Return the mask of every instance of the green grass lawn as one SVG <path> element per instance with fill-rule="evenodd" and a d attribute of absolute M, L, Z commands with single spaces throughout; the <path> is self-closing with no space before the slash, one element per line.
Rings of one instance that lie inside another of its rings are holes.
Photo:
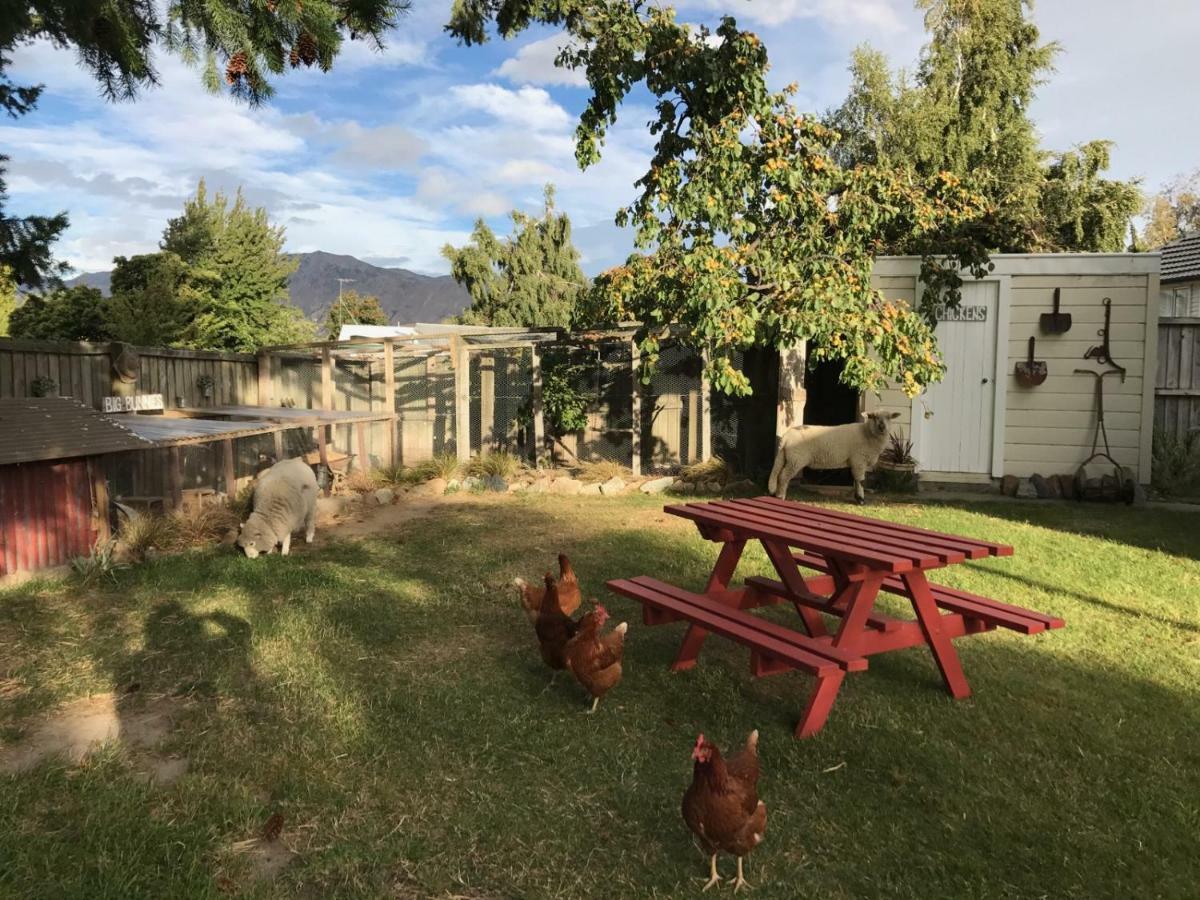
<path fill-rule="evenodd" d="M 175 724 L 162 751 L 187 758 L 188 772 L 170 785 L 148 784 L 137 755 L 113 744 L 78 767 L 51 760 L 19 775 L 0 776 L 0 897 L 177 898 L 236 895 L 270 897 L 669 897 L 697 895 L 707 867 L 678 814 L 698 730 L 728 747 L 758 727 L 769 817 L 766 841 L 746 860 L 755 898 L 1196 897 L 1200 868 L 1200 514 L 1120 507 L 999 503 L 871 506 L 869 514 L 1016 545 L 1016 556 L 951 567 L 938 580 L 1065 617 L 1067 628 L 1029 638 L 1003 631 L 956 642 L 975 695 L 955 703 L 944 693 L 929 654 L 920 648 L 873 658 L 868 672 L 848 677 L 825 730 L 801 743 L 790 732 L 812 682 L 798 672 L 752 681 L 744 649 L 712 639 L 694 671 L 674 675 L 666 669 L 684 626 L 642 627 L 637 606 L 603 593 L 604 579 L 645 573 L 699 587 L 716 553 L 687 524 L 661 513 L 661 499 L 461 498 L 381 538 L 251 561 L 227 551 L 165 559 L 120 573 L 116 584 L 90 589 L 47 581 L 0 594 L 0 738 L 19 741 L 43 712 L 88 693 L 131 691 L 119 705 L 124 717 L 169 696 Z M 567 677 L 551 688 L 509 582 L 540 575 L 560 549 L 570 553 L 586 589 L 631 623 L 623 683 L 588 717 L 585 698 Z M 284 815 L 283 842 L 297 855 L 275 877 L 255 879 L 251 854 L 238 851 L 276 810 Z M 768 572 L 758 549 L 746 557 L 739 574 Z"/>

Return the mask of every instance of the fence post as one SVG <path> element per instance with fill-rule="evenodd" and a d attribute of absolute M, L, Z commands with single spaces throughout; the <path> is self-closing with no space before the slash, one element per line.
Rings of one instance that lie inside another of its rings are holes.
<path fill-rule="evenodd" d="M 630 342 L 631 354 L 631 411 L 632 421 L 631 444 L 631 470 L 634 477 L 640 477 L 642 473 L 641 464 L 641 398 L 640 359 L 640 348 L 636 339 Z"/>
<path fill-rule="evenodd" d="M 226 483 L 225 490 L 227 496 L 231 499 L 236 497 L 238 492 L 236 478 L 235 458 L 233 440 L 225 438 L 222 442 L 224 478 Z"/>
<path fill-rule="evenodd" d="M 491 354 L 481 354 L 479 358 L 480 375 L 481 429 L 481 453 L 485 447 L 490 450 L 495 450 L 496 438 L 495 405 L 495 352 Z"/>
<path fill-rule="evenodd" d="M 321 379 L 321 409 L 328 411 L 333 409 L 332 388 L 332 353 L 330 347 L 326 346 L 322 348 Z"/>
<path fill-rule="evenodd" d="M 543 402 L 543 388 L 541 364 L 541 357 L 535 344 L 531 349 L 531 405 L 535 466 L 540 469 L 545 461 L 545 436 Z"/>
<path fill-rule="evenodd" d="M 789 428 L 803 424 L 806 397 L 805 382 L 806 347 L 802 344 L 796 347 L 779 349 L 779 369 L 776 423 L 776 438 L 781 437 Z"/>
<path fill-rule="evenodd" d="M 271 374 L 271 357 L 269 353 L 261 351 L 257 355 L 257 375 L 258 391 L 257 406 L 265 406 L 273 405 Z M 243 399 L 239 397 L 239 402 Z"/>
<path fill-rule="evenodd" d="M 708 376 L 708 363 L 709 359 L 707 351 L 701 351 L 700 410 L 700 461 L 708 461 L 712 455 L 711 401 L 710 403 L 711 386 Z"/>
<path fill-rule="evenodd" d="M 397 421 L 395 401 L 395 386 L 394 341 L 389 338 L 384 340 L 385 395 L 386 409 L 389 414 L 388 424 L 388 437 L 386 443 L 388 465 L 395 466 L 397 462 L 396 445 L 396 425 Z"/>
<path fill-rule="evenodd" d="M 469 461 L 471 453 L 469 349 L 461 337 L 455 335 L 450 338 L 451 356 L 454 378 L 455 420 L 454 426 L 457 457 L 460 462 Z"/>

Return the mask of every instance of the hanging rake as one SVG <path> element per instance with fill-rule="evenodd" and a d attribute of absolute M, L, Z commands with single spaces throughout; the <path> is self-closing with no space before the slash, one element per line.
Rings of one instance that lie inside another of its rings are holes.
<path fill-rule="evenodd" d="M 1133 479 L 1125 476 L 1124 468 L 1112 457 L 1106 429 L 1103 399 L 1103 379 L 1110 375 L 1119 375 L 1125 381 L 1125 369 L 1117 369 L 1101 372 L 1088 369 L 1075 369 L 1075 374 L 1087 374 L 1095 377 L 1095 403 L 1097 411 L 1097 422 L 1094 434 L 1091 455 L 1077 468 L 1075 477 L 1076 497 L 1081 500 L 1123 501 L 1131 505 L 1134 500 L 1135 487 Z M 1086 466 L 1098 458 L 1103 458 L 1114 466 L 1114 477 L 1105 476 L 1100 479 L 1087 479 Z M 1103 438 L 1103 451 L 1098 450 L 1100 439 Z"/>

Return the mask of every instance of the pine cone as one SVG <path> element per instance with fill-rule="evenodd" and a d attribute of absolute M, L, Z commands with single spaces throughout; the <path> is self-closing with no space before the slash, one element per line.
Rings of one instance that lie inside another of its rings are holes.
<path fill-rule="evenodd" d="M 284 823 L 284 819 L 283 814 L 277 811 L 270 816 L 264 825 L 261 836 L 264 842 L 272 842 L 278 839 L 282 831 Z"/>
<path fill-rule="evenodd" d="M 238 52 L 232 57 L 227 65 L 226 72 L 226 82 L 231 86 L 241 80 L 246 74 L 248 70 L 247 59 L 245 52 Z"/>
<path fill-rule="evenodd" d="M 309 32 L 304 32 L 298 38 L 295 46 L 292 51 L 301 63 L 310 68 L 317 61 L 318 55 L 318 48 L 314 37 Z"/>

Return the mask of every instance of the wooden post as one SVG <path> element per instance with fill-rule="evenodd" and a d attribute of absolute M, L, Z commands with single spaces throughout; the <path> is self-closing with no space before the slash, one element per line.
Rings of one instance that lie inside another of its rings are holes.
<path fill-rule="evenodd" d="M 464 341 L 456 335 L 451 337 L 451 354 L 454 376 L 455 419 L 454 428 L 457 456 L 462 463 L 470 460 L 471 450 L 470 403 L 469 388 L 470 384 L 469 351 Z"/>
<path fill-rule="evenodd" d="M 318 450 L 319 460 L 323 470 L 328 479 L 324 492 L 325 496 L 331 495 L 332 481 L 332 471 L 329 466 L 328 451 L 325 425 L 318 425 L 316 429 L 317 434 Z"/>
<path fill-rule="evenodd" d="M 328 411 L 333 409 L 332 361 L 332 354 L 329 347 L 322 347 L 321 379 L 321 409 Z"/>
<path fill-rule="evenodd" d="M 707 374 L 708 354 L 704 352 L 701 359 L 702 365 L 700 391 L 700 461 L 708 461 L 712 455 L 711 398 L 711 386 Z"/>
<path fill-rule="evenodd" d="M 237 496 L 237 483 L 233 440 L 228 438 L 222 441 L 223 459 L 223 467 L 225 482 L 225 493 L 231 500 Z"/>
<path fill-rule="evenodd" d="M 91 486 L 91 492 L 93 500 L 93 518 L 95 539 L 96 543 L 105 543 L 112 538 L 109 517 L 109 499 L 106 474 L 102 461 L 96 457 L 87 459 L 87 469 Z"/>
<path fill-rule="evenodd" d="M 370 469 L 370 463 L 368 451 L 366 431 L 366 422 L 356 422 L 355 427 L 359 459 L 357 468 L 361 471 L 366 471 Z"/>
<path fill-rule="evenodd" d="M 271 357 L 269 353 L 261 351 L 257 355 L 257 374 L 258 392 L 257 405 L 265 407 L 273 404 L 271 373 Z"/>
<path fill-rule="evenodd" d="M 776 428 L 777 438 L 781 437 L 787 429 L 803 424 L 806 399 L 805 380 L 806 354 L 805 346 L 800 346 L 780 350 Z"/>
<path fill-rule="evenodd" d="M 390 339 L 385 339 L 384 343 L 385 407 L 390 416 L 387 423 L 388 433 L 386 444 L 387 464 L 393 467 L 398 463 L 396 451 L 396 420 L 394 346 L 394 342 Z"/>
<path fill-rule="evenodd" d="M 284 449 L 283 432 L 278 430 L 273 433 L 273 437 L 276 463 L 282 460 L 284 455 Z"/>
<path fill-rule="evenodd" d="M 481 413 L 481 451 L 485 448 L 492 450 L 496 450 L 495 393 L 495 358 L 493 354 L 480 355 Z"/>
<path fill-rule="evenodd" d="M 531 363 L 532 371 L 531 402 L 532 424 L 535 466 L 540 469 L 546 460 L 546 448 L 544 422 L 542 377 L 540 355 L 536 346 L 531 348 L 532 359 Z"/>
<path fill-rule="evenodd" d="M 183 480 L 182 471 L 182 455 L 180 446 L 176 445 L 169 448 L 169 465 L 168 469 L 170 496 L 172 508 L 178 511 L 182 506 L 182 484 Z"/>
<path fill-rule="evenodd" d="M 634 477 L 640 477 L 642 473 L 641 462 L 641 440 L 642 436 L 641 423 L 641 398 L 640 357 L 640 349 L 638 341 L 634 340 L 630 342 L 631 352 L 631 415 L 632 419 L 631 446 L 631 469 Z"/>

